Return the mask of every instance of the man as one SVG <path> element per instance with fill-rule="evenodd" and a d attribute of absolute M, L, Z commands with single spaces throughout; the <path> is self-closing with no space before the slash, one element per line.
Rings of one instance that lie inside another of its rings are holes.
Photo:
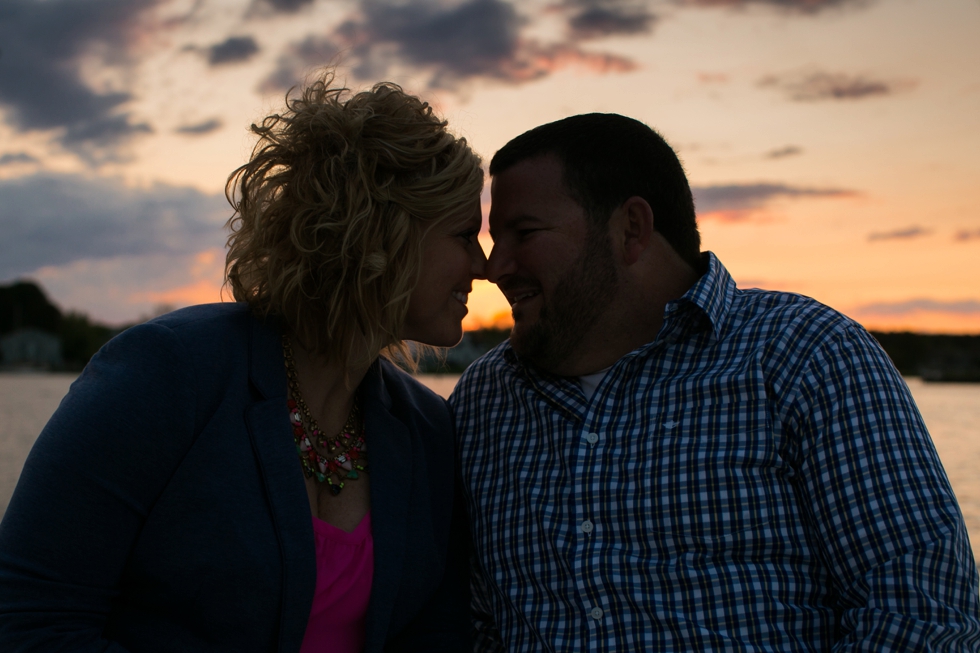
<path fill-rule="evenodd" d="M 466 370 L 453 396 L 475 556 L 474 605 L 482 650 L 541 651 L 979 651 L 980 643 L 977 572 L 961 514 L 923 422 L 901 377 L 875 341 L 858 324 L 811 299 L 793 294 L 739 289 L 715 255 L 701 252 L 691 193 L 677 156 L 657 133 L 637 121 L 617 115 L 589 114 L 538 127 L 509 142 L 491 161 L 493 246 L 486 272 L 513 304 L 512 337 Z"/>

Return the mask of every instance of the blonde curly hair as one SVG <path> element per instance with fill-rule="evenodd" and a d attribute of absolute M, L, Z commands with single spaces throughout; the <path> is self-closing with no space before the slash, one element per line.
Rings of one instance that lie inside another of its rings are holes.
<path fill-rule="evenodd" d="M 259 137 L 249 161 L 229 175 L 225 194 L 236 213 L 230 219 L 225 283 L 231 287 L 234 300 L 246 302 L 258 316 L 280 315 L 299 342 L 311 352 L 343 367 L 368 364 L 380 353 L 408 361 L 400 333 L 421 268 L 423 238 L 429 230 L 450 218 L 470 215 L 483 187 L 482 163 L 463 138 L 454 137 L 428 104 L 391 83 L 378 83 L 369 91 L 354 93 L 343 87 L 333 87 L 334 73 L 327 71 L 295 97 L 286 96 L 286 111 L 268 116 L 250 130 Z"/>

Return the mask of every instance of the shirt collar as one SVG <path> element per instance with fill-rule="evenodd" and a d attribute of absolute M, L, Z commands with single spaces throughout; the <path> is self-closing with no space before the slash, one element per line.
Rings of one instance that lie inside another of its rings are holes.
<path fill-rule="evenodd" d="M 736 285 L 728 271 L 713 252 L 708 251 L 702 255 L 707 264 L 707 270 L 693 286 L 679 299 L 666 305 L 664 319 L 666 325 L 673 313 L 679 312 L 684 305 L 694 305 L 707 319 L 714 339 L 720 338 L 734 299 Z"/>
<path fill-rule="evenodd" d="M 664 313 L 664 324 L 658 337 L 652 342 L 625 356 L 629 357 L 645 353 L 656 343 L 664 340 L 673 341 L 681 339 L 694 330 L 703 330 L 706 320 L 711 339 L 716 340 L 720 338 L 733 302 L 736 289 L 736 284 L 728 271 L 713 252 L 707 251 L 702 254 L 702 259 L 706 264 L 707 270 L 682 297 L 667 304 Z M 508 341 L 504 353 L 505 358 L 513 365 L 519 368 L 524 368 L 531 376 L 540 375 L 548 377 L 526 365 L 510 346 Z"/>

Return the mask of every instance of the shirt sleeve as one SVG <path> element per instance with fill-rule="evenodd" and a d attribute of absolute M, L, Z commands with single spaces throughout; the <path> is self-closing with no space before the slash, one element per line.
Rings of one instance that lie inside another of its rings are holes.
<path fill-rule="evenodd" d="M 833 579 L 839 635 L 834 651 L 980 650 L 980 614 L 977 573 L 962 515 L 930 437 L 906 385 L 882 349 L 865 330 L 855 327 L 816 350 L 800 382 L 795 401 L 795 427 L 801 443 L 800 480 L 807 512 L 808 528 Z"/>
<path fill-rule="evenodd" d="M 194 382 L 178 339 L 168 328 L 147 324 L 130 329 L 111 341 L 90 362 L 39 436 L 27 460 L 0 527 L 0 647 L 5 651 L 125 651 L 104 635 L 114 600 L 118 600 L 124 569 L 146 517 L 190 445 L 194 428 Z"/>

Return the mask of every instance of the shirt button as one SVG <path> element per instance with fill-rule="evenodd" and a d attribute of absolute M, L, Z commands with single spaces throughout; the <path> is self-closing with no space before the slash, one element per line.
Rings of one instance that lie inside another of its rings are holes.
<path fill-rule="evenodd" d="M 592 532 L 594 527 L 593 523 L 589 520 L 585 520 L 580 524 L 580 528 L 582 532 L 588 534 Z"/>
<path fill-rule="evenodd" d="M 590 614 L 593 619 L 598 620 L 602 618 L 604 614 L 604 612 L 600 607 L 596 607 L 591 610 Z"/>
<path fill-rule="evenodd" d="M 586 439 L 589 444 L 593 444 L 597 443 L 599 439 L 599 435 L 596 433 L 588 433 L 586 437 Z"/>

